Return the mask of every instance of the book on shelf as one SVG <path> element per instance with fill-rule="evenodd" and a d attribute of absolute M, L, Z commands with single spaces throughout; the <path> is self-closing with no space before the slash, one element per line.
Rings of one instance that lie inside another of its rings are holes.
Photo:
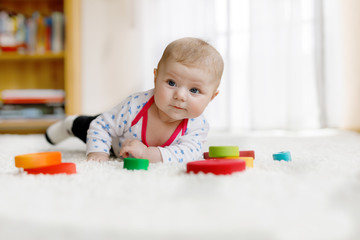
<path fill-rule="evenodd" d="M 64 105 L 65 103 L 65 94 L 64 90 L 48 89 L 9 89 L 1 92 L 2 101 L 0 105 L 0 119 L 4 120 L 5 119 L 60 119 L 65 117 Z"/>
<path fill-rule="evenodd" d="M 65 100 L 65 92 L 64 90 L 56 89 L 10 89 L 6 90 L 1 91 L 1 97 L 4 104 L 32 104 L 53 103 L 63 103 Z"/>
<path fill-rule="evenodd" d="M 39 12 L 35 12 L 30 16 L 25 16 L 21 13 L 12 13 L 4 11 L 0 11 L 0 52 L 8 52 L 31 53 L 29 54 L 51 52 L 57 53 L 64 50 L 64 14 L 56 11 L 51 13 L 49 16 L 45 16 Z"/>
<path fill-rule="evenodd" d="M 55 104 L 25 104 L 27 105 L 21 104 L 0 104 L 0 120 L 26 119 L 61 119 L 65 117 L 64 104 L 59 104 L 53 103 Z"/>

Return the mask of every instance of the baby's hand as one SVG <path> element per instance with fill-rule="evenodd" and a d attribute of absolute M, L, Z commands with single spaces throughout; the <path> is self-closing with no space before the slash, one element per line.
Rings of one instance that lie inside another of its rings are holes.
<path fill-rule="evenodd" d="M 130 155 L 135 158 L 144 158 L 144 153 L 147 148 L 147 146 L 140 141 L 135 139 L 127 139 L 129 140 L 125 140 L 120 151 L 120 156 L 124 157 L 125 158 L 130 156 Z"/>
<path fill-rule="evenodd" d="M 92 152 L 87 155 L 87 160 L 93 160 L 101 162 L 101 161 L 105 161 L 109 160 L 109 155 L 105 153 L 99 152 Z"/>

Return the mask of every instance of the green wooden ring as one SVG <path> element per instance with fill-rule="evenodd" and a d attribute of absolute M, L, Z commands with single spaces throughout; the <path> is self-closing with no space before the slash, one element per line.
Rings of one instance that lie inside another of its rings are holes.
<path fill-rule="evenodd" d="M 209 149 L 209 157 L 212 158 L 233 157 L 238 157 L 239 155 L 239 147 L 237 146 L 210 146 Z"/>
<path fill-rule="evenodd" d="M 124 158 L 124 168 L 130 170 L 148 170 L 149 162 L 149 160 L 147 159 L 129 158 Z"/>

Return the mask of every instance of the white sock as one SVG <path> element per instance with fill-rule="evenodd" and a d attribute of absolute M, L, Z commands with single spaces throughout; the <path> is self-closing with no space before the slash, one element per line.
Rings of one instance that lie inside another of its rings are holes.
<path fill-rule="evenodd" d="M 73 136 L 72 130 L 73 121 L 79 116 L 75 115 L 72 115 L 74 116 L 69 116 L 64 119 L 53 124 L 47 128 L 45 136 L 46 136 L 48 142 L 54 145 L 59 143 L 64 140 L 72 136 Z"/>

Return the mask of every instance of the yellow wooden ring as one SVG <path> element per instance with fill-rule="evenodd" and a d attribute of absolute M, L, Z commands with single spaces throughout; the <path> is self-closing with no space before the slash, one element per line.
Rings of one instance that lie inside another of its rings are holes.
<path fill-rule="evenodd" d="M 254 168 L 252 167 L 254 167 L 253 163 L 254 165 L 254 158 L 250 157 L 239 157 L 240 160 L 244 160 L 246 163 L 246 167 Z"/>
<path fill-rule="evenodd" d="M 61 152 L 41 152 L 37 153 L 34 153 L 15 156 L 15 166 L 19 168 L 28 169 L 49 166 L 62 163 L 61 162 Z"/>
<path fill-rule="evenodd" d="M 239 147 L 237 146 L 210 146 L 209 149 L 209 157 L 211 158 L 216 157 L 214 158 L 232 157 L 238 157 L 239 155 Z"/>
<path fill-rule="evenodd" d="M 246 167 L 250 167 L 253 168 L 253 166 L 254 158 L 250 157 L 226 157 L 223 159 L 233 159 L 244 160 L 246 163 Z"/>

